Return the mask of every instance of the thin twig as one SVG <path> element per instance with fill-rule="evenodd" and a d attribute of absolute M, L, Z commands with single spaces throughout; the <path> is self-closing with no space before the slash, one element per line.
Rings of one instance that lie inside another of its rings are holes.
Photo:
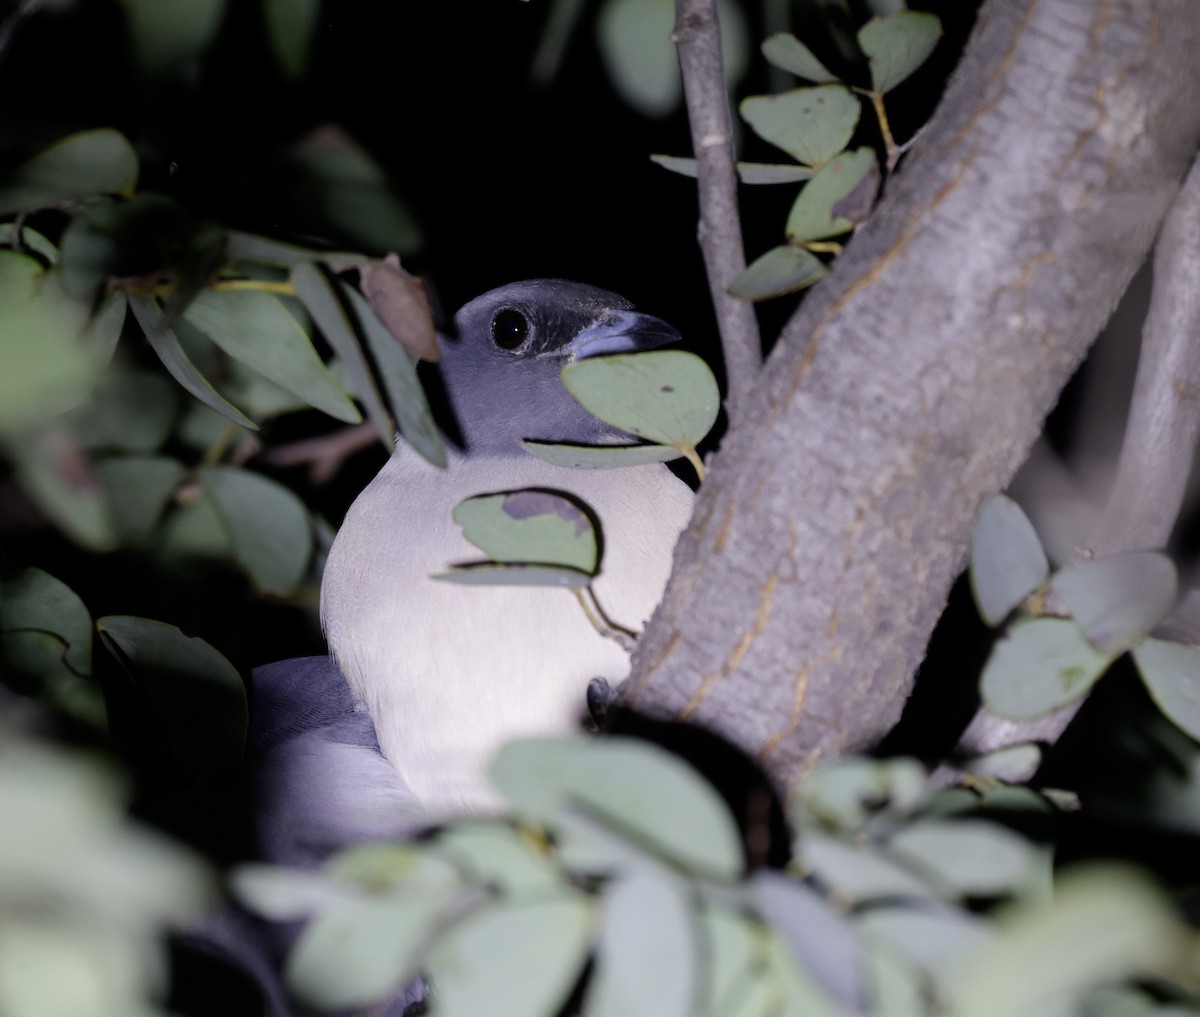
<path fill-rule="evenodd" d="M 728 386 L 727 402 L 731 417 L 748 401 L 761 365 L 761 343 L 753 305 L 728 295 L 728 286 L 746 267 L 736 191 L 737 184 L 727 92 L 724 79 L 718 16 L 715 0 L 676 0 L 676 26 L 673 36 L 679 55 L 693 143 L 698 165 L 698 192 L 700 211 L 698 239 L 705 263 L 723 349 Z"/>
<path fill-rule="evenodd" d="M 311 483 L 319 486 L 329 481 L 338 471 L 350 455 L 377 442 L 378 435 L 371 423 L 365 422 L 315 438 L 303 440 L 269 449 L 264 456 L 265 461 L 276 466 L 309 465 Z"/>

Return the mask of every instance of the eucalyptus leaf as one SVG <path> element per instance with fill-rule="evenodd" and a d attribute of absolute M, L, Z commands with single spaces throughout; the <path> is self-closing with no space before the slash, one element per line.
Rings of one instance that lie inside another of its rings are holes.
<path fill-rule="evenodd" d="M 553 492 L 538 490 L 523 490 L 498 494 L 477 496 L 458 503 L 452 517 L 463 529 L 464 537 L 497 562 L 562 566 L 594 575 L 599 566 L 599 550 L 596 529 L 589 513 L 575 500 Z"/>
<path fill-rule="evenodd" d="M 844 153 L 825 165 L 801 191 L 790 211 L 786 227 L 788 240 L 798 244 L 825 239 L 851 230 L 870 210 L 879 183 L 879 167 L 874 151 L 864 147 Z"/>
<path fill-rule="evenodd" d="M 341 272 L 355 268 L 369 260 L 366 255 L 351 252 L 331 251 L 309 248 L 261 236 L 231 230 L 227 232 L 226 253 L 231 261 L 242 261 L 281 266 L 288 266 L 309 262 L 316 262 L 326 265 L 332 272 Z"/>
<path fill-rule="evenodd" d="M 1133 650 L 1133 659 L 1154 701 L 1169 719 L 1193 738 L 1200 741 L 1200 647 L 1148 638 Z"/>
<path fill-rule="evenodd" d="M 760 137 L 791 155 L 802 165 L 816 169 L 822 167 L 844 150 L 852 137 L 861 113 L 861 102 L 843 85 L 824 85 L 816 87 L 794 89 L 781 94 L 752 96 L 743 100 L 739 107 L 740 114 Z"/>
<path fill-rule="evenodd" d="M 20 254 L 26 249 L 41 258 L 50 266 L 57 264 L 59 257 L 58 247 L 42 234 L 22 222 L 0 223 L 0 247 L 11 248 L 14 253 Z"/>
<path fill-rule="evenodd" d="M 105 490 L 120 540 L 124 544 L 142 541 L 152 533 L 187 473 L 177 460 L 164 457 L 129 456 L 107 458 L 96 463 L 96 472 Z"/>
<path fill-rule="evenodd" d="M 561 884 L 563 874 L 545 848 L 536 844 L 530 833 L 501 822 L 463 821 L 439 831 L 433 847 L 467 875 L 473 883 L 493 887 L 506 894 L 528 894 L 550 889 Z"/>
<path fill-rule="evenodd" d="M 275 295 L 258 290 L 206 291 L 196 295 L 183 317 L 227 353 L 316 408 L 341 421 L 359 423 L 362 417 L 320 359 L 300 325 Z"/>
<path fill-rule="evenodd" d="M 858 757 L 838 761 L 815 769 L 797 784 L 790 806 L 801 826 L 819 826 L 845 834 L 857 834 L 869 818 L 883 812 L 903 815 L 917 807 L 927 795 L 927 771 L 917 760 L 905 757 L 883 760 Z"/>
<path fill-rule="evenodd" d="M 138 175 L 138 157 L 126 138 L 117 130 L 102 128 L 72 134 L 59 140 L 18 167 L 0 186 L 0 215 L 32 212 L 42 208 L 59 206 L 97 195 L 114 194 L 131 195 L 136 184 Z M 36 239 L 29 247 L 35 250 Z"/>
<path fill-rule="evenodd" d="M 928 819 L 911 824 L 896 832 L 888 842 L 889 851 L 929 874 L 931 878 L 957 896 L 978 896 L 1017 893 L 1031 876 L 1035 860 L 1035 850 L 1028 841 L 1006 827 L 984 820 L 948 820 Z"/>
<path fill-rule="evenodd" d="M 647 352 L 589 358 L 569 364 L 562 372 L 563 383 L 574 398 L 595 416 L 629 433 L 648 440 L 682 449 L 692 449 L 708 434 L 716 420 L 720 407 L 720 395 L 714 375 L 703 360 L 694 354 L 678 350 L 656 350 Z"/>
<path fill-rule="evenodd" d="M 296 921 L 347 903 L 361 896 L 359 891 L 330 878 L 326 873 L 261 863 L 242 863 L 234 869 L 230 878 L 230 889 L 239 902 L 254 913 L 274 921 Z"/>
<path fill-rule="evenodd" d="M 145 618 L 129 616 L 105 616 L 95 622 L 102 641 L 139 689 L 147 693 L 160 719 L 160 728 L 177 761 L 192 769 L 224 770 L 240 762 L 247 723 L 246 689 L 235 667 L 210 644 L 199 638 L 186 636 L 175 626 Z"/>
<path fill-rule="evenodd" d="M 880 945 L 865 951 L 871 992 L 871 1014 L 875 1017 L 926 1017 L 929 1009 L 927 1003 L 927 987 L 921 973 L 912 965 L 901 959 L 897 952 L 885 946 Z"/>
<path fill-rule="evenodd" d="M 1064 602 L 1090 642 L 1103 654 L 1113 657 L 1137 644 L 1169 614 L 1178 597 L 1178 584 L 1175 566 L 1165 555 L 1149 550 L 1115 554 L 1070 565 L 1055 574 L 1051 581 L 1052 589 Z"/>
<path fill-rule="evenodd" d="M 570 568 L 519 564 L 484 563 L 460 567 L 431 575 L 433 579 L 464 585 L 480 586 L 557 587 L 572 589 L 581 589 L 589 585 L 594 577 L 589 573 Z"/>
<path fill-rule="evenodd" d="M 78 595 L 59 579 L 38 568 L 27 568 L 0 586 L 0 630 L 6 637 L 16 632 L 37 631 L 51 634 L 62 642 L 58 654 L 63 665 L 76 675 L 89 675 L 91 671 L 93 632 L 91 614 Z"/>
<path fill-rule="evenodd" d="M 735 168 L 740 182 L 749 185 L 759 185 L 802 182 L 811 178 L 814 171 L 808 167 L 792 164 L 772 164 L 737 162 Z M 697 159 L 655 154 L 650 156 L 651 160 L 669 171 L 693 178 L 698 176 Z"/>
<path fill-rule="evenodd" d="M 828 271 L 824 264 L 808 250 L 797 244 L 788 243 L 771 249 L 756 259 L 732 281 L 728 289 L 730 295 L 752 301 L 768 299 L 794 292 L 814 284 L 826 275 Z"/>
<path fill-rule="evenodd" d="M 566 890 L 532 899 L 495 902 L 476 911 L 450 928 L 430 949 L 425 965 L 437 990 L 437 1010 L 442 1017 L 551 1017 L 558 1013 L 583 970 L 594 925 L 594 906 L 584 894 Z"/>
<path fill-rule="evenodd" d="M 307 69 L 314 41 L 321 5 L 320 0 L 263 0 L 263 12 L 269 41 L 276 61 L 288 76 L 293 78 L 300 77 Z"/>
<path fill-rule="evenodd" d="M 615 832 L 691 872 L 719 879 L 736 879 L 745 865 L 741 840 L 724 800 L 691 766 L 665 750 L 641 740 L 616 736 L 597 742 L 574 739 L 541 739 L 509 743 L 500 750 L 489 771 L 493 783 L 517 812 L 552 826 L 569 807 L 611 827 Z"/>
<path fill-rule="evenodd" d="M 697 920 L 688 894 L 681 882 L 647 870 L 636 869 L 622 875 L 606 887 L 603 897 L 594 971 L 589 983 L 586 1011 L 593 1017 L 691 1017 L 699 997 L 701 957 L 699 950 Z"/>
<path fill-rule="evenodd" d="M 226 0 L 189 0 L 185 3 L 166 3 L 161 0 L 119 0 L 120 6 L 124 9 L 137 58 L 145 70 L 154 73 L 178 73 L 190 66 L 214 40 L 226 8 Z"/>
<path fill-rule="evenodd" d="M 224 559 L 232 555 L 231 540 L 223 519 L 211 501 L 197 488 L 188 493 L 192 496 L 168 512 L 160 531 L 156 549 L 164 559 L 177 567 L 188 560 Z"/>
<path fill-rule="evenodd" d="M 990 928 L 980 917 L 962 909 L 930 902 L 916 906 L 904 905 L 881 905 L 864 911 L 855 917 L 858 925 L 870 936 L 884 943 L 909 963 L 940 980 L 945 980 L 958 968 L 960 960 L 988 943 L 991 938 Z"/>
<path fill-rule="evenodd" d="M 1111 658 L 1093 649 L 1074 620 L 1054 618 L 1035 618 L 1016 623 L 994 647 L 981 676 L 981 692 L 986 705 L 1000 716 L 1012 719 L 1030 719 L 1042 716 L 1083 697 L 1109 666 Z"/>
<path fill-rule="evenodd" d="M 117 450 L 125 452 L 148 453 L 156 451 L 167 441 L 178 414 L 179 407 L 178 388 L 159 372 L 146 370 L 121 363 L 103 374 L 90 400 L 77 410 L 71 419 L 82 446 L 90 450 Z"/>
<path fill-rule="evenodd" d="M 1030 521 L 1018 504 L 1006 495 L 997 495 L 984 505 L 978 516 L 972 536 L 969 572 L 972 591 L 981 616 L 989 626 L 996 627 L 1024 600 L 1046 581 L 1049 575 L 1049 565 L 1040 541 Z"/>
<path fill-rule="evenodd" d="M 1001 780 L 1013 783 L 1025 782 L 1036 772 L 1042 761 L 1042 750 L 1038 744 L 1028 742 L 1005 747 L 971 759 L 966 762 L 963 768 L 975 776 Z"/>
<path fill-rule="evenodd" d="M 935 896 L 935 889 L 911 871 L 885 855 L 871 844 L 856 844 L 809 830 L 798 837 L 796 853 L 812 871 L 821 884 L 846 901 L 855 902 L 894 898 L 926 899 Z"/>
<path fill-rule="evenodd" d="M 797 37 L 788 32 L 779 32 L 768 37 L 762 44 L 762 51 L 767 60 L 776 66 L 804 79 L 818 83 L 834 82 L 838 80 Z"/>
<path fill-rule="evenodd" d="M 699 913 L 700 936 L 705 960 L 702 970 L 702 998 L 709 1002 L 708 1013 L 715 1017 L 733 1012 L 734 1000 L 744 996 L 754 968 L 757 964 L 763 930 L 759 923 L 751 920 L 742 912 L 710 904 L 701 906 Z"/>
<path fill-rule="evenodd" d="M 311 555 L 312 537 L 305 506 L 295 494 L 275 481 L 241 468 L 222 466 L 201 468 L 196 472 L 199 484 L 220 515 L 228 531 L 234 555 L 261 591 L 281 595 L 291 593 L 303 578 Z"/>
<path fill-rule="evenodd" d="M 942 34 L 941 22 L 936 15 L 904 10 L 872 19 L 858 32 L 859 45 L 868 58 L 874 91 L 880 94 L 887 93 L 905 80 L 929 58 Z"/>
<path fill-rule="evenodd" d="M 680 458 L 683 454 L 679 449 L 669 446 L 653 444 L 592 446 L 545 442 L 534 440 L 523 440 L 520 444 L 523 449 L 541 460 L 567 468 L 592 469 L 614 469 L 670 461 Z"/>
<path fill-rule="evenodd" d="M 129 306 L 151 346 L 169 373 L 188 391 L 203 403 L 235 423 L 252 430 L 258 430 L 257 425 L 224 398 L 200 373 L 184 351 L 163 313 L 153 298 L 130 292 Z"/>

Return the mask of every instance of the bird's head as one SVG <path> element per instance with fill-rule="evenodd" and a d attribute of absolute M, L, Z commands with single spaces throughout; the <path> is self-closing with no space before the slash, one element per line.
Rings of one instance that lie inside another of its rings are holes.
<path fill-rule="evenodd" d="M 659 347 L 680 340 L 678 332 L 662 320 L 633 310 L 630 302 L 611 292 L 579 283 L 545 279 L 513 283 L 491 291 L 467 303 L 455 317 L 455 335 L 438 337 L 442 353 L 440 364 L 446 392 L 469 453 L 517 453 L 521 439 L 590 443 L 612 442 L 624 434 L 590 415 L 563 387 L 560 376 L 563 367 L 575 360 L 604 354 L 627 353 Z"/>

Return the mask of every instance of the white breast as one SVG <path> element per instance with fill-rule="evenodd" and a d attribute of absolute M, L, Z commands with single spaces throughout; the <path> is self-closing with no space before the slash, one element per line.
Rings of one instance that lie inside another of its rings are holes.
<path fill-rule="evenodd" d="M 586 684 L 596 676 L 616 684 L 628 674 L 628 655 L 590 625 L 569 590 L 462 586 L 429 579 L 431 574 L 484 557 L 464 537 L 450 516 L 457 502 L 474 495 L 534 486 L 566 491 L 586 502 L 600 520 L 604 535 L 603 569 L 593 589 L 612 620 L 639 631 L 656 606 L 669 573 L 675 540 L 691 514 L 691 491 L 664 467 L 656 465 L 609 471 L 564 470 L 531 457 L 464 460 L 454 455 L 447 471 L 436 470 L 403 445 L 351 507 L 330 551 L 322 588 L 322 618 L 333 656 L 374 719 L 382 749 L 420 799 L 435 813 L 494 805 L 484 772 L 497 746 L 512 737 L 572 729 L 583 713 Z"/>

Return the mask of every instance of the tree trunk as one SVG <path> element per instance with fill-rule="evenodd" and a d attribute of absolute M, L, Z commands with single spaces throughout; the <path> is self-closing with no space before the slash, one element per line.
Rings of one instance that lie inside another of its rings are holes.
<path fill-rule="evenodd" d="M 899 716 L 930 634 L 960 567 L 980 503 L 1006 485 L 1040 431 L 1043 420 L 1144 257 L 1200 139 L 1200 13 L 1191 0 L 988 0 L 942 103 L 873 215 L 788 324 L 760 379 L 757 398 L 744 405 L 713 464 L 676 554 L 675 571 L 662 603 L 637 648 L 625 698 L 640 709 L 706 724 L 755 753 L 775 776 L 789 783 L 819 760 L 873 744 Z"/>

